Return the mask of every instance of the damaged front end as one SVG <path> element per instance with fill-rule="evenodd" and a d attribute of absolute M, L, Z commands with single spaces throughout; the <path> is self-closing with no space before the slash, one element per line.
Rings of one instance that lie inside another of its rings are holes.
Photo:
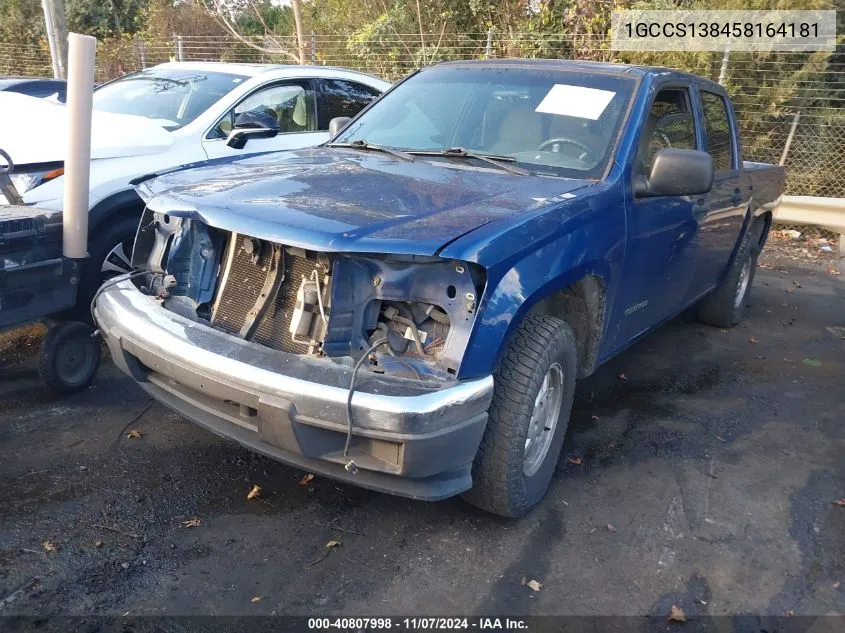
<path fill-rule="evenodd" d="M 210 226 L 187 214 L 163 213 L 147 209 L 140 224 L 133 255 L 133 267 L 149 272 L 134 281 L 142 292 L 162 300 L 164 309 L 232 336 L 273 349 L 346 365 L 357 360 L 380 340 L 387 339 L 370 353 L 365 366 L 374 373 L 424 381 L 447 382 L 456 380 L 486 279 L 481 266 L 434 257 L 316 252 Z"/>

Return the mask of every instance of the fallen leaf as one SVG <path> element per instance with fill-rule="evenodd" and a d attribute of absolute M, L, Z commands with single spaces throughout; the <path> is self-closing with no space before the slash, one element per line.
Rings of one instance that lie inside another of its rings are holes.
<path fill-rule="evenodd" d="M 180 522 L 184 528 L 190 528 L 199 527 L 201 524 L 201 520 L 198 518 L 193 518 Z"/>
<path fill-rule="evenodd" d="M 700 599 L 695 599 L 695 602 L 698 604 L 705 606 L 709 603 L 708 602 L 704 600 Z"/>
<path fill-rule="evenodd" d="M 752 337 L 749 338 L 749 343 L 754 344 L 758 343 L 758 341 L 756 338 Z"/>
<path fill-rule="evenodd" d="M 720 331 L 726 333 L 730 331 L 731 330 L 729 330 L 725 328 L 720 328 Z"/>
<path fill-rule="evenodd" d="M 591 418 L 593 422 L 598 422 L 600 418 L 596 415 L 592 415 Z"/>
<path fill-rule="evenodd" d="M 617 377 L 621 380 L 628 380 L 627 375 L 626 377 L 625 373 L 620 373 Z"/>
<path fill-rule="evenodd" d="M 126 437 L 129 439 L 139 439 L 143 436 L 142 435 L 139 430 L 133 429 L 128 432 Z"/>
<path fill-rule="evenodd" d="M 543 584 L 536 580 L 531 580 L 524 584 L 535 592 L 539 592 Z"/>
<path fill-rule="evenodd" d="M 606 526 L 607 530 L 610 532 L 616 532 L 618 531 L 616 527 L 613 524 L 609 523 Z"/>
<path fill-rule="evenodd" d="M 254 596 L 251 600 L 252 603 L 256 603 L 261 601 L 262 600 L 262 596 Z"/>
<path fill-rule="evenodd" d="M 841 507 L 845 507 L 845 498 L 841 498 L 841 499 L 834 501 L 833 504 Z"/>
<path fill-rule="evenodd" d="M 261 488 L 259 485 L 255 484 L 249 492 L 246 497 L 248 500 L 259 497 L 260 496 Z"/>
<path fill-rule="evenodd" d="M 589 533 L 592 534 L 599 530 L 598 526 L 593 526 L 590 531 Z"/>
<path fill-rule="evenodd" d="M 815 359 L 808 358 L 804 358 L 802 362 L 806 365 L 814 367 L 819 367 L 823 364 L 821 362 Z"/>
<path fill-rule="evenodd" d="M 314 479 L 314 475 L 309 473 L 304 476 L 298 481 L 299 485 L 305 486 L 307 485 Z"/>
<path fill-rule="evenodd" d="M 834 269 L 829 269 L 828 272 L 829 274 L 834 275 L 839 275 L 842 274 L 838 271 Z"/>
<path fill-rule="evenodd" d="M 46 540 L 42 542 L 42 544 L 43 548 L 48 552 L 53 552 L 57 551 L 58 547 L 55 542 L 48 540 Z"/>
<path fill-rule="evenodd" d="M 577 465 L 582 465 L 583 463 L 583 459 L 579 456 L 568 457 L 568 461 L 570 464 Z"/>
<path fill-rule="evenodd" d="M 795 615 L 794 611 L 793 610 L 789 610 L 785 612 L 785 616 L 787 617 L 791 617 Z"/>
<path fill-rule="evenodd" d="M 836 581 L 832 586 L 832 589 L 837 590 L 840 586 L 840 581 Z"/>
<path fill-rule="evenodd" d="M 679 607 L 675 605 L 672 605 L 668 619 L 669 621 L 682 622 L 686 622 L 686 617 L 684 611 Z"/>
<path fill-rule="evenodd" d="M 335 548 L 341 546 L 341 542 L 336 540 L 331 540 L 326 544 L 326 548 L 331 549 L 331 548 Z"/>
<path fill-rule="evenodd" d="M 105 542 L 97 540 L 99 541 L 94 542 L 94 544 L 93 544 L 95 548 L 99 548 L 103 546 Z"/>

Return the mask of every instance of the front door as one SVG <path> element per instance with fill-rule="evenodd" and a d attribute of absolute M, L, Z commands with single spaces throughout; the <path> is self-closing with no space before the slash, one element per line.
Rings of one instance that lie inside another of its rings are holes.
<path fill-rule="evenodd" d="M 317 123 L 317 107 L 313 82 L 307 79 L 283 81 L 259 87 L 223 116 L 207 134 L 203 141 L 203 147 L 209 159 L 221 157 L 251 154 L 262 152 L 304 148 L 316 145 L 328 140 L 328 132 L 319 130 Z M 250 138 L 242 149 L 235 149 L 228 146 L 226 140 L 233 127 L 238 116 L 250 112 L 272 115 L 279 123 L 279 133 L 273 138 Z"/>
<path fill-rule="evenodd" d="M 698 218 L 705 208 L 706 196 L 665 196 L 641 198 L 630 196 L 631 202 L 628 211 L 628 234 L 623 279 L 616 308 L 619 326 L 616 341 L 620 348 L 650 328 L 679 311 L 695 277 L 698 253 Z M 649 174 L 654 155 L 663 148 L 698 149 L 698 143 L 690 90 L 685 87 L 661 88 L 654 97 L 642 134 L 631 179 Z"/>

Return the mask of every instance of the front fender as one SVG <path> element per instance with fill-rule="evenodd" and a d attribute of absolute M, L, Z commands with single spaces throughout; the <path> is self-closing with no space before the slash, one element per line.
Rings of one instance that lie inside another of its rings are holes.
<path fill-rule="evenodd" d="M 505 343 L 526 314 L 542 299 L 590 275 L 600 278 L 607 291 L 608 306 L 615 294 L 618 268 L 622 265 L 625 245 L 625 223 L 624 206 L 617 201 L 613 194 L 584 200 L 552 210 L 487 242 L 476 254 L 487 255 L 476 258 L 465 252 L 462 259 L 481 262 L 488 271 L 488 280 L 460 370 L 459 378 L 488 375 L 494 370 Z M 493 253 L 499 253 L 494 262 L 489 261 Z M 456 249 L 450 248 L 450 255 L 457 254 Z"/>

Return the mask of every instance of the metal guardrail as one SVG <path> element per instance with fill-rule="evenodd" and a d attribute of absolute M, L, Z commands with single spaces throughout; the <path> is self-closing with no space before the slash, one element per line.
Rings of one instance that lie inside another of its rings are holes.
<path fill-rule="evenodd" d="M 777 224 L 812 226 L 817 226 L 838 234 L 842 236 L 845 232 L 845 198 L 838 198 L 803 196 L 784 196 L 774 212 L 774 220 Z"/>
<path fill-rule="evenodd" d="M 774 222 L 780 226 L 806 226 L 817 227 L 838 235 L 839 271 L 845 273 L 845 198 L 802 196 L 784 196 L 774 212 Z"/>

